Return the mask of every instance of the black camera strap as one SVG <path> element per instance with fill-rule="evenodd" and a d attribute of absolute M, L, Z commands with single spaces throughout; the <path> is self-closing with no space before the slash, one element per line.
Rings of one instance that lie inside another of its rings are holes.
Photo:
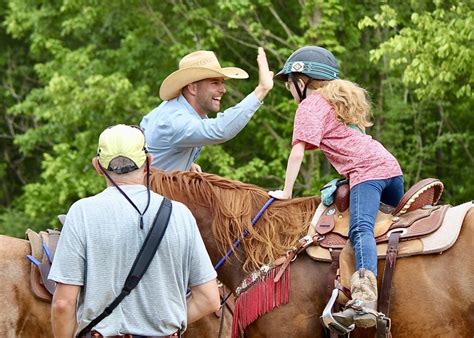
<path fill-rule="evenodd" d="M 164 197 L 159 209 L 142 247 L 135 260 L 119 296 L 97 317 L 89 323 L 90 324 L 78 333 L 77 338 L 84 336 L 95 326 L 105 318 L 111 314 L 112 312 L 127 295 L 136 287 L 148 268 L 155 254 L 167 228 L 172 210 L 172 205 L 171 201 Z"/>

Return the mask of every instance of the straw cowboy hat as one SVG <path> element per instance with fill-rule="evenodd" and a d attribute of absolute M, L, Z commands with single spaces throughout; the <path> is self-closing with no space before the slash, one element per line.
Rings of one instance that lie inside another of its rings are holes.
<path fill-rule="evenodd" d="M 178 96 L 183 88 L 190 83 L 209 78 L 219 78 L 223 77 L 225 79 L 243 79 L 248 78 L 248 74 L 242 69 L 235 67 L 221 67 L 214 52 L 210 51 L 196 51 L 183 57 L 179 63 L 179 69 L 168 76 L 161 85 L 159 95 L 162 100 L 169 100 Z"/>

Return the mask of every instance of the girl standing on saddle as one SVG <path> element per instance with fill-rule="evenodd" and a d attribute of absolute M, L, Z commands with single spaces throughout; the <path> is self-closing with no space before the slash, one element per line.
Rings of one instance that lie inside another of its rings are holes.
<path fill-rule="evenodd" d="M 355 252 L 356 270 L 351 279 L 351 287 L 352 299 L 346 305 L 346 309 L 333 315 L 338 322 L 347 327 L 354 323 L 360 327 L 370 327 L 376 324 L 375 312 L 377 308 L 377 255 L 374 234 L 374 225 L 380 201 L 395 207 L 402 197 L 404 189 L 402 171 L 396 158 L 377 141 L 365 133 L 365 128 L 370 126 L 370 106 L 366 91 L 354 83 L 338 78 L 339 72 L 336 59 L 330 51 L 316 46 L 309 46 L 298 49 L 290 56 L 276 78 L 285 81 L 286 86 L 299 106 L 295 114 L 292 147 L 288 160 L 284 189 L 270 192 L 270 196 L 279 199 L 289 199 L 304 156 L 304 151 L 320 148 L 334 168 L 350 182 L 350 220 L 349 237 Z"/>

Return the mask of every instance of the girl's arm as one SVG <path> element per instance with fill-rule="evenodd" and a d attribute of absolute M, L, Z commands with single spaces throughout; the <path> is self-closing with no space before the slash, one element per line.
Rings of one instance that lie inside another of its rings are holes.
<path fill-rule="evenodd" d="M 304 152 L 306 143 L 304 142 L 298 142 L 293 146 L 290 154 L 288 160 L 285 182 L 284 190 L 270 191 L 269 195 L 277 199 L 290 199 L 292 196 L 293 187 L 299 172 L 304 156 Z"/>

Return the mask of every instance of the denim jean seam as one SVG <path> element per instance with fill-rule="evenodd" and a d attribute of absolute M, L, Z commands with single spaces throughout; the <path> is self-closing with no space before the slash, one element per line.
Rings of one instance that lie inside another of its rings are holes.
<path fill-rule="evenodd" d="M 365 267 L 362 249 L 362 242 L 361 238 L 360 229 L 357 229 L 356 235 L 357 239 L 358 255 L 359 255 L 362 268 Z M 355 196 L 357 209 L 356 212 L 357 216 L 355 222 L 355 227 L 359 227 L 360 212 L 359 193 L 359 189 L 356 189 L 356 193 Z"/>
<path fill-rule="evenodd" d="M 356 236 L 357 238 L 357 248 L 359 259 L 360 263 L 361 261 L 361 266 L 358 268 L 365 268 L 364 256 L 362 252 L 362 242 L 360 232 L 357 232 Z"/>

